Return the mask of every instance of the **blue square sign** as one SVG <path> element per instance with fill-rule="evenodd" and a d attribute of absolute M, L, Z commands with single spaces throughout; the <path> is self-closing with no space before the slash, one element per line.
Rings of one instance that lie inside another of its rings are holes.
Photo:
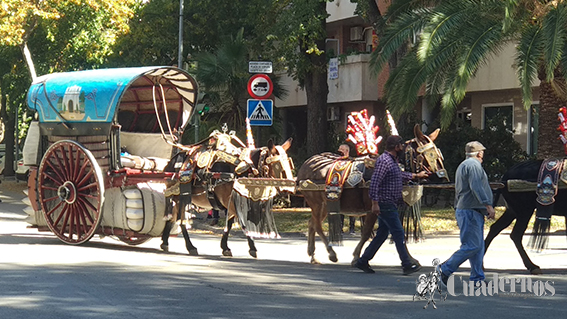
<path fill-rule="evenodd" d="M 271 126 L 273 123 L 273 100 L 264 100 L 248 99 L 247 102 L 247 117 L 250 121 L 250 126 Z"/>

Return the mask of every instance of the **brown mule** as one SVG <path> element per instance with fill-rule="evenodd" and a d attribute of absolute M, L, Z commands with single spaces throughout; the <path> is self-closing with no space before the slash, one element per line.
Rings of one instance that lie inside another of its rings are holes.
<path fill-rule="evenodd" d="M 303 195 L 307 204 L 312 209 L 312 214 L 308 224 L 308 254 L 311 258 L 311 263 L 320 263 L 315 257 L 315 234 L 317 233 L 324 244 L 329 255 L 329 261 L 338 262 L 336 254 L 323 231 L 322 224 L 327 216 L 327 202 L 324 189 L 326 175 L 332 165 L 339 156 L 331 153 L 316 154 L 304 162 L 297 173 L 298 188 Z M 434 173 L 429 180 L 448 181 L 447 175 L 443 165 L 442 155 L 433 142 L 439 134 L 439 128 L 428 136 L 423 134 L 417 124 L 414 128 L 414 138 L 406 142 L 407 171 L 418 172 L 424 170 Z M 371 201 L 368 195 L 368 184 L 361 187 L 359 183 L 355 188 L 344 187 L 340 199 L 340 214 L 352 216 L 366 216 L 361 234 L 361 239 L 353 253 L 353 264 L 359 257 L 363 246 L 370 237 L 377 219 L 376 215 L 371 213 Z M 369 178 L 374 167 L 366 167 L 365 179 Z"/>

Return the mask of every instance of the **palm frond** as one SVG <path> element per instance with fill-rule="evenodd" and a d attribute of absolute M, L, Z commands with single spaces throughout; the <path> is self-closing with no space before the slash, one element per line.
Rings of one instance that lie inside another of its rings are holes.
<path fill-rule="evenodd" d="M 522 90 L 523 102 L 525 108 L 528 109 L 531 107 L 532 99 L 532 81 L 536 78 L 539 64 L 544 53 L 544 47 L 540 25 L 531 25 L 522 30 L 519 43 L 517 46 L 517 53 L 515 59 L 520 85 Z"/>
<path fill-rule="evenodd" d="M 423 9 L 415 12 L 404 14 L 385 30 L 384 35 L 379 44 L 376 50 L 372 52 L 370 60 L 370 66 L 374 74 L 378 74 L 381 70 L 383 66 L 398 49 L 412 39 L 414 34 L 422 28 L 427 18 L 427 9 Z"/>
<path fill-rule="evenodd" d="M 454 86 L 456 99 L 462 100 L 466 92 L 466 88 L 470 80 L 481 66 L 486 64 L 491 54 L 496 53 L 501 50 L 503 43 L 504 45 L 501 21 L 491 21 L 492 23 L 485 28 L 471 29 L 472 32 L 467 34 L 466 41 L 462 51 L 457 78 Z"/>
<path fill-rule="evenodd" d="M 565 42 L 567 36 L 566 32 L 567 22 L 567 4 L 563 2 L 557 5 L 557 7 L 549 11 L 545 17 L 542 24 L 542 29 L 545 48 L 544 54 L 545 60 L 546 79 L 549 81 L 553 80 L 555 70 L 559 64 L 561 57 L 564 53 L 563 51 Z"/>

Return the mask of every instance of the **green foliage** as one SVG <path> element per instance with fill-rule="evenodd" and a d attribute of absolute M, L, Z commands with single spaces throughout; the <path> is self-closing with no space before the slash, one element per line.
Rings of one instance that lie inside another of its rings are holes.
<path fill-rule="evenodd" d="M 375 71 L 379 71 L 400 48 L 407 46 L 408 41 L 412 43 L 406 55 L 392 73 L 386 84 L 386 99 L 388 104 L 396 114 L 413 110 L 421 89 L 425 86 L 425 94 L 441 100 L 441 124 L 444 128 L 448 127 L 453 118 L 455 108 L 464 98 L 467 85 L 478 69 L 485 64 L 492 55 L 498 52 L 511 41 L 519 41 L 516 65 L 522 86 L 525 105 L 531 105 L 531 84 L 538 65 L 545 66 L 548 79 L 553 78 L 553 71 L 563 61 L 567 62 L 564 40 L 567 34 L 567 11 L 564 3 L 549 6 L 544 9 L 533 1 L 470 0 L 454 1 L 424 1 L 401 0 L 392 2 L 385 17 L 387 26 L 378 48 L 372 53 L 371 63 Z"/>
<path fill-rule="evenodd" d="M 503 119 L 499 117 L 495 117 L 488 122 L 487 127 L 493 128 L 482 130 L 460 122 L 459 129 L 456 121 L 446 130 L 441 133 L 435 142 L 438 148 L 441 149 L 444 157 L 444 163 L 451 180 L 454 181 L 455 172 L 458 166 L 465 158 L 465 144 L 471 141 L 480 141 L 486 148 L 483 164 L 482 164 L 488 176 L 490 181 L 499 181 L 503 174 L 510 168 L 517 163 L 528 159 L 528 155 L 524 152 L 518 142 L 514 140 L 512 132 L 508 131 L 503 123 Z"/>
<path fill-rule="evenodd" d="M 277 61 L 287 69 L 289 75 L 300 82 L 301 85 L 308 74 L 321 67 L 312 63 L 310 56 L 324 54 L 324 49 L 322 46 L 326 37 L 325 21 L 328 16 L 326 9 L 326 4 L 330 0 L 286 0 L 284 1 L 276 1 L 275 3 L 278 14 L 277 21 L 270 30 L 272 31 L 268 38 L 274 50 L 272 55 L 278 58 Z"/>

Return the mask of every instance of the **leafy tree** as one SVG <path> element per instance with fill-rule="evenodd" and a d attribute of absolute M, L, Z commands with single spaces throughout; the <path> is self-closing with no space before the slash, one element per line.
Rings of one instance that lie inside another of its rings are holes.
<path fill-rule="evenodd" d="M 409 45 L 407 54 L 391 74 L 386 84 L 386 101 L 390 108 L 397 113 L 413 110 L 421 89 L 425 88 L 426 97 L 441 102 L 441 124 L 445 129 L 451 123 L 456 106 L 465 98 L 467 84 L 479 68 L 487 62 L 488 58 L 510 43 L 518 43 L 515 65 L 521 85 L 523 102 L 527 109 L 531 105 L 533 80 L 537 77 L 540 81 L 540 124 L 538 157 L 562 156 L 562 147 L 556 142 L 557 110 L 567 99 L 563 90 L 567 73 L 567 3 L 563 1 L 523 0 L 435 0 L 425 1 L 400 0 L 392 2 L 385 16 L 386 28 L 378 48 L 372 55 L 371 64 L 377 72 L 399 48 L 405 47 L 415 38 L 415 42 Z"/>
<path fill-rule="evenodd" d="M 46 1 L 24 0 L 2 0 L 0 7 L 0 51 L 2 58 L 0 62 L 0 73 L 2 104 L 2 118 L 8 131 L 15 127 L 16 120 L 25 109 L 25 94 L 32 80 L 36 78 L 36 67 L 40 74 L 78 69 L 94 68 L 100 66 L 111 52 L 117 37 L 128 30 L 128 22 L 134 6 L 140 4 L 142 0 L 52 0 Z M 6 132 L 6 157 L 14 155 L 14 130 Z M 10 174 L 9 163 L 8 157 L 6 174 Z"/>
<path fill-rule="evenodd" d="M 213 109 L 204 117 L 217 123 L 216 127 L 220 127 L 223 123 L 227 123 L 229 129 L 235 130 L 243 135 L 245 131 L 245 125 L 247 101 L 249 97 L 247 90 L 247 84 L 250 77 L 248 70 L 248 62 L 250 58 L 249 46 L 243 37 L 244 29 L 240 29 L 235 36 L 223 37 L 217 49 L 213 52 L 202 52 L 195 55 L 195 72 L 197 80 L 201 84 L 200 88 L 206 92 L 206 103 Z M 286 94 L 286 90 L 282 88 L 277 78 L 273 78 L 274 89 L 273 94 L 277 97 L 281 98 Z M 256 129 L 257 133 L 261 129 Z"/>
<path fill-rule="evenodd" d="M 278 61 L 287 69 L 288 75 L 292 76 L 305 90 L 307 98 L 307 151 L 310 155 L 326 151 L 327 139 L 327 127 L 326 114 L 328 90 L 327 77 L 327 59 L 324 51 L 326 35 L 326 19 L 328 15 L 326 8 L 328 0 L 285 0 L 275 2 L 278 14 L 271 38 L 274 42 L 275 56 L 279 57 Z"/>
<path fill-rule="evenodd" d="M 57 0 L 45 1 L 23 0 L 4 0 L 0 8 L 0 44 L 19 47 L 22 51 L 28 65 L 32 78 L 36 77 L 35 66 L 28 46 L 37 30 L 41 30 L 41 40 L 36 38 L 36 43 L 42 45 L 37 47 L 51 49 L 58 48 L 56 55 L 64 64 L 66 59 L 77 59 L 95 64 L 99 64 L 109 55 L 118 35 L 125 33 L 128 29 L 128 21 L 132 14 L 132 7 L 141 0 Z M 45 71 L 49 72 L 64 69 L 55 64 Z M 49 50 L 45 52 L 54 53 Z"/>

